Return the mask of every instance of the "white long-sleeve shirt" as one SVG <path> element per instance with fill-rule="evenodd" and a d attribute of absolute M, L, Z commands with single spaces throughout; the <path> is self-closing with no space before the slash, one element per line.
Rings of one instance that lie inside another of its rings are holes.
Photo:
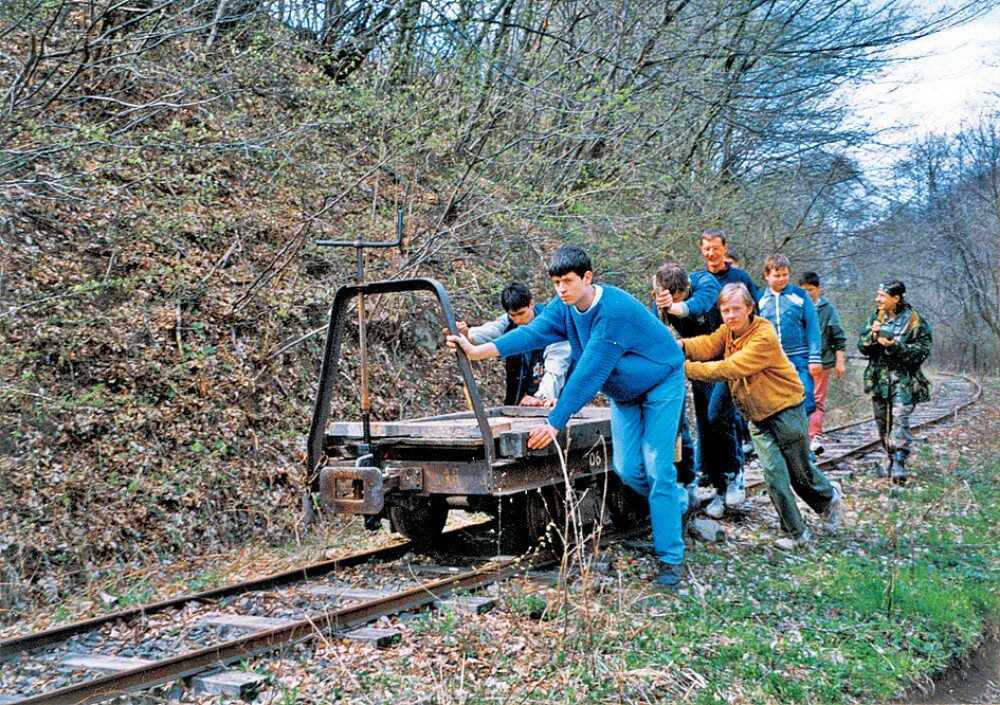
<path fill-rule="evenodd" d="M 569 341 L 562 341 L 546 345 L 543 354 L 544 373 L 534 396 L 546 400 L 557 400 L 565 383 L 571 360 L 572 353 Z M 469 338 L 475 345 L 493 341 L 501 336 L 510 324 L 509 314 L 505 313 L 495 319 L 481 325 L 469 328 Z"/>

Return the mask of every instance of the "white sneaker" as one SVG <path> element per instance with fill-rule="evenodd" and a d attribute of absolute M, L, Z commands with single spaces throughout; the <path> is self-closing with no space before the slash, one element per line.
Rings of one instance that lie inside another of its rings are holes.
<path fill-rule="evenodd" d="M 810 443 L 810 450 L 816 455 L 820 455 L 824 453 L 825 449 L 821 435 L 817 435 L 813 437 Z"/>
<path fill-rule="evenodd" d="M 780 549 L 786 551 L 791 551 L 805 545 L 811 540 L 811 535 L 807 529 L 800 537 L 796 538 L 789 536 L 783 536 L 775 541 L 775 546 Z"/>
<path fill-rule="evenodd" d="M 842 488 L 839 482 L 835 481 L 830 481 L 834 491 L 833 497 L 829 505 L 822 515 L 823 519 L 822 527 L 824 531 L 833 533 L 839 526 L 841 518 L 841 512 Z"/>
<path fill-rule="evenodd" d="M 745 501 L 746 497 L 744 482 L 744 476 L 742 471 L 741 471 L 728 481 L 725 496 L 725 506 L 730 508 L 735 507 L 741 504 Z"/>
<path fill-rule="evenodd" d="M 711 518 L 718 519 L 724 515 L 726 504 L 722 496 L 716 494 L 704 509 L 704 513 Z"/>

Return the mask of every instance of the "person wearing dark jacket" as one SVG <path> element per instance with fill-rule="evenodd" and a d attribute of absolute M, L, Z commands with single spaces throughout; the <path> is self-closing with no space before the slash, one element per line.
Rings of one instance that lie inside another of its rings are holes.
<path fill-rule="evenodd" d="M 654 304 L 657 314 L 679 340 L 709 333 L 722 324 L 716 303 L 720 289 L 713 275 L 704 270 L 696 271 L 689 275 L 683 266 L 675 262 L 667 262 L 659 267 L 654 274 Z M 681 424 L 681 455 L 678 465 L 678 481 L 687 487 L 701 474 L 718 490 L 706 509 L 708 515 L 718 519 L 723 515 L 726 478 L 719 470 L 725 466 L 725 459 L 718 457 L 732 442 L 724 424 L 712 424 L 709 420 L 709 409 L 713 388 L 712 383 L 692 382 L 698 438 L 696 453 L 686 415 L 682 411 Z"/>
<path fill-rule="evenodd" d="M 504 405 L 554 406 L 570 372 L 571 352 L 568 342 L 559 342 L 505 358 L 506 383 Z M 522 282 L 510 282 L 501 291 L 500 302 L 505 314 L 480 326 L 469 327 L 463 320 L 458 322 L 458 329 L 474 343 L 479 344 L 492 341 L 517 327 L 528 323 L 544 310 L 542 306 L 534 302 L 530 289 Z"/>
<path fill-rule="evenodd" d="M 857 344 L 859 351 L 869 359 L 864 375 L 864 390 L 871 395 L 875 419 L 889 459 L 887 473 L 895 484 L 904 485 L 907 480 L 906 461 L 911 451 L 912 439 L 910 419 L 916 404 L 928 401 L 930 395 L 929 382 L 920 367 L 929 355 L 932 343 L 931 328 L 927 321 L 905 301 L 905 284 L 897 279 L 890 279 L 881 284 L 876 295 L 876 310 L 872 313 L 861 332 Z"/>
<path fill-rule="evenodd" d="M 814 378 L 814 395 L 816 408 L 810 417 L 809 432 L 811 448 L 815 453 L 820 454 L 824 451 L 822 436 L 822 425 L 826 410 L 826 400 L 831 371 L 840 379 L 846 373 L 846 354 L 847 336 L 835 307 L 823 295 L 819 275 L 813 271 L 806 271 L 799 277 L 799 286 L 808 293 L 815 306 L 819 324 L 821 341 L 822 371 Z"/>
<path fill-rule="evenodd" d="M 692 390 L 700 436 L 702 428 L 710 428 L 714 443 L 698 446 L 708 452 L 706 457 L 699 452 L 696 461 L 700 482 L 716 486 L 717 494 L 705 508 L 705 512 L 714 518 L 721 517 L 727 507 L 737 506 L 745 500 L 743 464 L 744 457 L 739 438 L 740 418 L 727 385 L 723 383 L 692 380 Z M 720 290 L 729 284 L 742 283 L 756 299 L 757 289 L 750 275 L 744 270 L 726 263 L 728 251 L 727 236 L 721 229 L 707 229 L 700 236 L 700 252 L 706 264 L 705 271 L 714 278 Z M 713 315 L 716 329 L 721 322 L 716 304 Z"/>

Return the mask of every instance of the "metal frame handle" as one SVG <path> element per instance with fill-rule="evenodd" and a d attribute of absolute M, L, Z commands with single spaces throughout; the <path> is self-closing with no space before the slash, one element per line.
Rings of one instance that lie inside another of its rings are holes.
<path fill-rule="evenodd" d="M 314 473 L 323 451 L 323 447 L 335 380 L 339 363 L 340 353 L 347 317 L 347 304 L 353 297 L 413 291 L 428 291 L 435 295 L 440 305 L 444 320 L 449 331 L 455 335 L 459 334 L 448 294 L 437 280 L 426 278 L 414 278 L 395 281 L 382 281 L 359 285 L 344 285 L 337 290 L 332 306 L 325 351 L 320 374 L 320 383 L 316 398 L 308 440 L 308 461 L 310 474 Z M 464 352 L 460 348 L 457 353 L 457 361 L 483 441 L 485 463 L 489 468 L 496 459 L 492 433 L 472 371 L 471 364 Z"/>

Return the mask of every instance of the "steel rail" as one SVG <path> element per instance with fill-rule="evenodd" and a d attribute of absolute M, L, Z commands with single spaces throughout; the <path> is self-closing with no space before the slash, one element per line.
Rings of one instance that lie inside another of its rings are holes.
<path fill-rule="evenodd" d="M 0 641 L 0 663 L 22 652 L 50 645 L 120 620 L 125 621 L 179 607 L 191 601 L 207 601 L 258 590 L 266 590 L 325 575 L 338 570 L 374 561 L 389 561 L 398 559 L 414 548 L 409 541 L 373 550 L 355 553 L 339 558 L 311 564 L 280 573 L 164 600 L 154 603 L 112 613 L 35 633 L 12 638 Z M 488 526 L 492 521 L 486 521 L 451 530 L 441 535 L 446 537 L 458 535 L 468 530 Z"/>
<path fill-rule="evenodd" d="M 936 371 L 932 374 L 944 375 L 964 380 L 972 384 L 974 393 L 970 398 L 940 414 L 911 425 L 911 429 L 918 429 L 935 424 L 967 408 L 981 399 L 983 393 L 981 385 L 976 381 L 964 375 L 953 373 Z M 881 445 L 881 440 L 877 438 L 872 441 L 852 448 L 842 454 L 828 457 L 817 463 L 820 468 L 830 468 L 842 461 L 869 451 Z M 864 424 L 874 422 L 874 416 L 829 429 L 824 434 L 833 433 Z"/>
<path fill-rule="evenodd" d="M 349 628 L 366 623 L 381 616 L 416 609 L 458 591 L 473 590 L 524 571 L 536 569 L 556 562 L 553 556 L 541 554 L 535 559 L 508 558 L 482 568 L 433 581 L 381 598 L 367 601 L 359 605 L 332 611 L 188 653 L 157 661 L 150 665 L 135 668 L 14 701 L 10 705 L 76 705 L 119 695 L 128 690 L 153 687 L 196 674 L 210 667 L 250 657 L 302 639 L 318 636 L 325 630 Z"/>

